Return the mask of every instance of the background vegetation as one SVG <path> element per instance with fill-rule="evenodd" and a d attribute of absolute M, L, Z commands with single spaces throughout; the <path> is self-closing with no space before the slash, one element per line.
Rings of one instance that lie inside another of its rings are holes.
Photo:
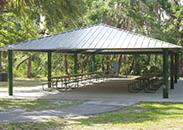
<path fill-rule="evenodd" d="M 37 38 L 66 31 L 75 28 L 103 22 L 117 27 L 136 32 L 155 38 L 183 46 L 183 2 L 179 0 L 78 0 L 38 0 L 0 0 L 0 47 L 6 45 Z M 120 74 L 140 74 L 147 71 L 161 69 L 161 56 L 146 56 L 142 55 L 138 56 L 108 55 L 97 56 L 97 67 L 106 70 L 104 69 L 110 68 L 112 62 L 116 61 L 121 65 Z M 15 52 L 14 55 L 14 72 L 15 76 L 24 77 L 44 77 L 47 73 L 47 55 L 43 53 Z M 58 75 L 66 73 L 72 73 L 72 55 L 65 55 L 57 53 L 54 53 L 53 58 L 53 75 Z M 90 63 L 90 56 L 79 55 L 79 65 L 81 69 L 78 71 L 82 72 L 90 70 L 90 65 L 85 63 Z M 0 71 L 6 71 L 7 67 L 7 56 L 6 52 L 0 53 Z M 181 59 L 181 72 L 182 70 L 183 63 Z M 104 66 L 100 66 L 103 61 Z"/>

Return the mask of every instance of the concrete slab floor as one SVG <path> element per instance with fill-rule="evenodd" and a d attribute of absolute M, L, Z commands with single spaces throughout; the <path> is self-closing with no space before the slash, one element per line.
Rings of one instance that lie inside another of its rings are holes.
<path fill-rule="evenodd" d="M 113 102 L 120 103 L 133 101 L 155 101 L 162 102 L 160 101 L 167 102 L 183 102 L 183 80 L 179 80 L 179 82 L 175 85 L 175 89 L 169 89 L 169 98 L 167 99 L 163 99 L 162 94 L 162 87 L 155 93 L 146 93 L 143 91 L 138 92 L 140 93 L 129 93 L 127 89 L 127 85 L 125 85 L 124 80 L 117 79 L 114 80 L 112 80 L 94 84 L 93 85 L 89 85 L 81 88 L 74 89 L 70 91 L 61 92 L 56 90 L 51 91 L 51 92 L 42 90 L 42 86 L 32 87 L 18 88 L 14 88 L 14 95 L 12 96 L 8 96 L 8 92 L 7 88 L 0 88 L 0 98 L 13 98 L 13 99 L 17 98 L 21 98 L 26 99 L 26 98 L 31 99 L 29 98 L 36 99 L 60 99 L 75 100 L 73 99 L 86 100 L 96 101 Z"/>

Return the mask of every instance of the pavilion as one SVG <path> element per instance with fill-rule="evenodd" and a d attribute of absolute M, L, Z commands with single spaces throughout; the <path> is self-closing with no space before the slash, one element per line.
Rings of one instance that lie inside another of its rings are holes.
<path fill-rule="evenodd" d="M 51 76 L 52 78 L 51 71 L 52 73 L 51 66 L 52 52 L 66 53 L 70 53 L 74 55 L 75 74 L 78 71 L 76 66 L 77 62 L 77 54 L 83 53 L 81 54 L 90 53 L 93 57 L 93 61 L 95 61 L 95 54 L 144 54 L 148 55 L 155 54 L 162 55 L 163 59 L 163 98 L 168 98 L 169 75 L 168 71 L 169 67 L 169 55 L 171 59 L 170 66 L 171 70 L 170 77 L 170 87 L 174 89 L 174 83 L 177 83 L 179 76 L 179 54 L 183 47 L 176 45 L 145 36 L 132 32 L 120 29 L 109 25 L 103 24 L 97 24 L 99 25 L 94 25 L 58 34 L 40 38 L 11 45 L 1 48 L 0 51 L 8 51 L 8 67 L 9 95 L 13 95 L 13 68 L 13 51 L 27 51 L 31 52 L 35 51 L 40 52 L 44 52 L 48 54 L 48 87 L 51 87 Z"/>

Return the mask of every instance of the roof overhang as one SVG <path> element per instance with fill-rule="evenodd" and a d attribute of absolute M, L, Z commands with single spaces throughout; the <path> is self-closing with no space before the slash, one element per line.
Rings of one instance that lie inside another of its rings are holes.
<path fill-rule="evenodd" d="M 98 24 L 100 25 L 95 25 L 88 27 L 82 28 L 59 34 L 41 38 L 27 41 L 16 44 L 5 46 L 4 48 L 0 48 L 0 51 L 5 51 L 9 50 L 18 51 L 34 51 L 45 52 L 49 51 L 65 53 L 120 53 L 159 53 L 163 52 L 164 48 L 172 52 L 177 52 L 182 51 L 182 46 L 180 46 L 155 39 L 145 36 L 132 32 L 117 28 L 108 25 L 102 24 Z"/>

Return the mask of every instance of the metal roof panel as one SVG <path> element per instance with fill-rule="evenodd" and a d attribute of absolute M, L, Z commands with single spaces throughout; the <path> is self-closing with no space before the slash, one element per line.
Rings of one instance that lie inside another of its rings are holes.
<path fill-rule="evenodd" d="M 139 34 L 114 27 L 108 25 L 102 24 L 98 24 L 100 25 L 95 25 L 88 27 L 75 30 L 50 36 L 37 39 L 19 43 L 20 44 L 14 44 L 9 47 L 9 49 L 16 50 L 71 50 L 69 51 L 76 50 L 81 50 L 85 49 L 90 50 L 98 49 L 105 50 L 116 50 L 114 49 L 124 50 L 128 49 L 129 50 L 134 49 L 132 50 L 145 49 L 159 49 L 168 48 L 172 49 L 183 48 L 180 46 L 176 45 L 162 41 L 145 36 Z"/>

